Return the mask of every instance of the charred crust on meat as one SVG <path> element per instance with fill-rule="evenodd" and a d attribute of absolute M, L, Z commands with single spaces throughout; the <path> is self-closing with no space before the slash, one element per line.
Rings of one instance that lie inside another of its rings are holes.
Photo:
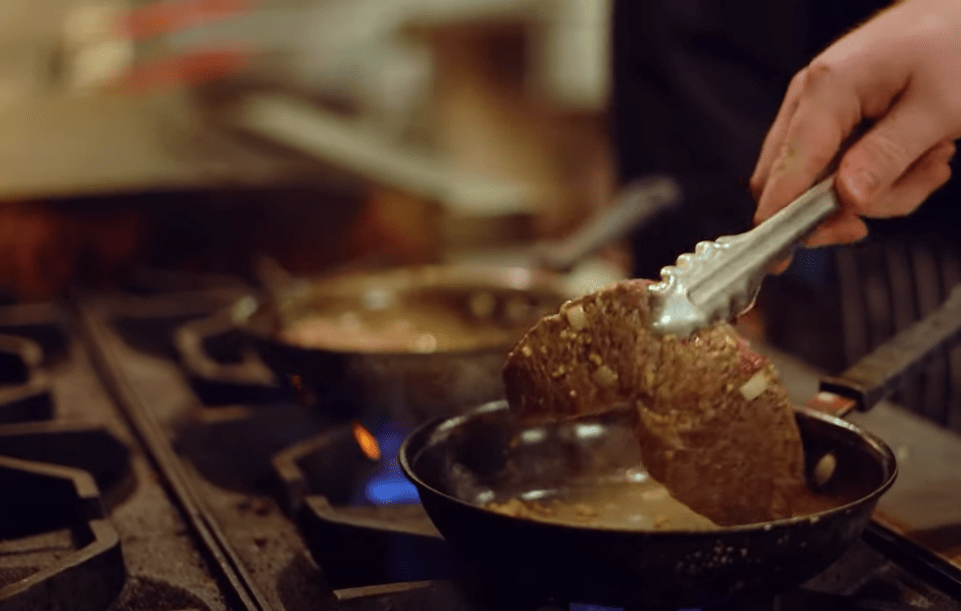
<path fill-rule="evenodd" d="M 607 411 L 614 405 L 626 402 L 639 405 L 636 432 L 642 446 L 642 458 L 652 477 L 663 483 L 677 499 L 720 525 L 754 523 L 791 516 L 795 499 L 804 492 L 803 449 L 790 402 L 773 366 L 738 336 L 732 326 L 722 323 L 699 331 L 683 342 L 675 336 L 656 337 L 650 330 L 651 299 L 647 287 L 651 282 L 632 279 L 565 303 L 558 312 L 539 321 L 510 352 L 502 374 L 509 406 L 520 418 L 532 421 L 578 417 Z"/>

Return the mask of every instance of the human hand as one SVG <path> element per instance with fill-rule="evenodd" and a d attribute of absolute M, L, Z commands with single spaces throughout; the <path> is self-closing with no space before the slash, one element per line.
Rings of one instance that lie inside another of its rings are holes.
<path fill-rule="evenodd" d="M 858 241 L 868 234 L 862 217 L 882 218 L 908 215 L 951 177 L 949 162 L 955 151 L 954 141 L 961 136 L 961 22 L 961 4 L 955 0 L 904 0 L 834 43 L 794 77 L 764 143 L 750 186 L 758 204 L 754 222 L 764 221 L 808 189 L 833 158 L 848 135 L 866 119 L 876 123 L 842 155 L 834 184 L 843 209 L 822 224 L 805 242 L 810 247 Z"/>

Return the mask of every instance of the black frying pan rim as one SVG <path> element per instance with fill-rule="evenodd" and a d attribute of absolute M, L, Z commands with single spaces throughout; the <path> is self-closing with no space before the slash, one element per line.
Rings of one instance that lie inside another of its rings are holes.
<path fill-rule="evenodd" d="M 440 350 L 427 353 L 404 351 L 377 351 L 349 350 L 308 347 L 284 340 L 275 332 L 263 330 L 250 321 L 264 306 L 267 300 L 262 291 L 241 298 L 229 308 L 232 320 L 241 331 L 259 340 L 294 350 L 315 354 L 363 357 L 402 358 L 423 358 L 428 356 L 447 357 L 468 357 L 488 354 L 492 350 L 510 349 L 517 341 L 490 344 L 476 348 L 452 350 Z M 314 286 L 347 281 L 353 278 L 368 275 L 399 273 L 426 273 L 431 270 L 452 271 L 457 269 L 480 275 L 487 273 L 494 275 L 504 275 L 516 270 L 530 275 L 526 287 L 512 286 L 505 282 L 500 288 L 511 288 L 519 290 L 532 290 L 539 289 L 552 292 L 564 302 L 574 297 L 555 273 L 535 268 L 531 269 L 515 266 L 504 266 L 473 264 L 440 264 L 404 267 L 347 274 L 329 277 L 301 278 L 293 285 L 277 289 L 281 292 L 296 290 L 292 287 Z M 240 303 L 253 301 L 253 307 L 243 308 L 247 312 L 241 312 Z"/>
<path fill-rule="evenodd" d="M 898 475 L 897 460 L 892 450 L 880 437 L 846 420 L 806 407 L 792 406 L 795 411 L 833 426 L 846 429 L 863 439 L 874 449 L 880 453 L 882 467 L 891 467 L 887 478 L 870 493 L 849 503 L 816 513 L 776 520 L 701 531 L 685 530 L 626 530 L 613 527 L 566 524 L 558 522 L 525 519 L 500 513 L 449 495 L 426 483 L 415 472 L 409 460 L 409 450 L 414 441 L 486 413 L 509 409 L 505 399 L 487 403 L 462 414 L 451 417 L 438 417 L 422 424 L 406 437 L 398 452 L 398 461 L 405 476 L 418 487 L 425 489 L 451 503 L 509 521 L 528 523 L 575 532 L 597 532 L 667 538 L 717 536 L 723 534 L 747 533 L 797 525 L 804 523 L 814 524 L 827 517 L 853 510 L 867 503 L 873 502 L 890 489 Z"/>

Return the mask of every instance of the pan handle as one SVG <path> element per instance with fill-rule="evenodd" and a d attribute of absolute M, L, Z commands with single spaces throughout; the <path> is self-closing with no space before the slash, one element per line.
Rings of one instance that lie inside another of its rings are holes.
<path fill-rule="evenodd" d="M 242 346 L 239 352 L 240 361 L 222 362 L 209 353 L 209 345 L 212 340 L 221 340 L 226 345 L 238 330 L 228 316 L 221 314 L 187 322 L 175 331 L 173 341 L 183 367 L 187 371 L 191 384 L 204 403 L 210 405 L 225 405 L 239 403 L 269 403 L 286 396 L 272 372 L 258 359 Z M 236 344 L 244 346 L 239 340 Z"/>
<path fill-rule="evenodd" d="M 928 361 L 943 349 L 950 347 L 961 338 L 961 284 L 952 290 L 947 299 L 937 310 L 898 334 L 861 359 L 838 376 L 823 378 L 820 383 L 821 393 L 829 393 L 851 400 L 859 411 L 867 411 L 894 392 L 903 381 L 918 373 Z"/>
<path fill-rule="evenodd" d="M 680 204 L 682 194 L 680 185 L 671 177 L 664 175 L 651 175 L 631 182 L 622 188 L 611 207 L 603 211 L 568 237 L 556 241 L 544 242 L 534 247 L 534 256 L 540 266 L 556 271 L 567 272 L 582 260 L 619 239 L 665 210 L 676 207 Z"/>

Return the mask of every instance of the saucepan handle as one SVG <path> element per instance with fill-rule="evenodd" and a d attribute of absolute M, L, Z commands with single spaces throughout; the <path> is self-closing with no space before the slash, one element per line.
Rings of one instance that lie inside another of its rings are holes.
<path fill-rule="evenodd" d="M 859 411 L 867 411 L 896 391 L 903 381 L 915 375 L 928 364 L 928 360 L 961 339 L 961 285 L 957 285 L 951 292 L 947 299 L 937 310 L 898 334 L 861 359 L 838 376 L 822 378 L 819 390 L 852 400 Z"/>
<path fill-rule="evenodd" d="M 680 184 L 668 176 L 652 175 L 635 180 L 622 188 L 613 204 L 568 237 L 555 241 L 545 242 L 534 247 L 534 257 L 542 267 L 561 272 L 567 272 L 584 259 L 626 235 L 667 209 L 675 208 L 680 204 L 682 195 Z"/>

